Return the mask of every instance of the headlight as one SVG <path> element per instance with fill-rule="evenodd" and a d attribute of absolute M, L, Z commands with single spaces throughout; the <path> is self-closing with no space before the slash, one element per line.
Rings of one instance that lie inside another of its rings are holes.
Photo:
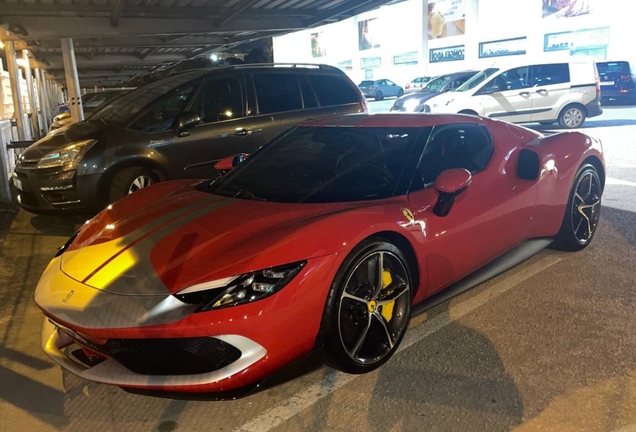
<path fill-rule="evenodd" d="M 268 269 L 200 284 L 187 288 L 175 294 L 178 299 L 186 303 L 200 305 L 198 312 L 224 308 L 254 302 L 268 297 L 279 291 L 289 283 L 301 270 L 306 265 L 305 261 Z"/>
<path fill-rule="evenodd" d="M 407 109 L 405 110 L 412 112 L 419 111 L 419 107 L 421 106 L 421 102 L 419 100 L 415 99 L 410 99 L 405 102 L 403 106 Z"/>
<path fill-rule="evenodd" d="M 66 167 L 68 169 L 75 169 L 82 157 L 88 150 L 91 147 L 98 141 L 95 140 L 86 140 L 82 141 L 78 141 L 59 149 L 50 152 L 41 158 L 36 168 Z"/>

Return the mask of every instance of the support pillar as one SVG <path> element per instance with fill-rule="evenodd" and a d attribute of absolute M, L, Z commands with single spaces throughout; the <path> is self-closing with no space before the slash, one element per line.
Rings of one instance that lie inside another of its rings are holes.
<path fill-rule="evenodd" d="M 40 107 L 36 98 L 30 61 L 27 50 L 22 50 L 22 58 L 24 62 L 25 78 L 27 85 L 27 89 L 33 129 L 34 134 L 33 138 L 38 140 L 41 136 L 40 124 L 38 110 Z"/>
<path fill-rule="evenodd" d="M 39 100 L 39 104 L 41 108 L 42 112 L 43 125 L 44 133 L 49 130 L 50 124 L 50 120 L 49 105 L 48 101 L 47 92 L 45 88 L 45 81 L 43 78 L 43 73 L 41 69 L 36 68 L 34 70 L 38 92 Z"/>
<path fill-rule="evenodd" d="M 73 40 L 69 38 L 63 38 L 61 42 L 62 51 L 68 95 L 69 104 L 72 118 L 74 122 L 83 121 L 84 117 L 77 69 L 75 55 L 74 53 Z"/>
<path fill-rule="evenodd" d="M 18 67 L 15 49 L 13 41 L 7 41 L 5 44 L 5 52 L 6 56 L 13 102 L 14 108 L 14 116 L 16 117 L 19 140 L 24 141 L 26 136 L 26 132 L 24 118 L 24 110 L 22 102 L 20 81 L 20 75 Z"/>

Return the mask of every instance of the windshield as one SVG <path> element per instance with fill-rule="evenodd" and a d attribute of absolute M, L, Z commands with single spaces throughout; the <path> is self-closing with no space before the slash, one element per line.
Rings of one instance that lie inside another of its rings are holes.
<path fill-rule="evenodd" d="M 473 89 L 479 85 L 499 70 L 498 68 L 490 68 L 482 71 L 478 73 L 471 78 L 462 85 L 454 91 L 460 92 L 467 91 Z"/>
<path fill-rule="evenodd" d="M 423 87 L 421 91 L 437 92 L 441 92 L 442 89 L 445 84 L 449 81 L 451 77 L 450 75 L 445 75 L 447 76 L 436 77 L 438 78 L 433 79 L 426 84 L 427 85 Z"/>
<path fill-rule="evenodd" d="M 597 63 L 597 67 L 600 74 L 613 73 L 630 74 L 630 67 L 628 62 L 622 61 L 620 62 L 603 62 Z"/>
<path fill-rule="evenodd" d="M 121 97 L 115 98 L 110 102 L 105 104 L 96 112 L 90 118 L 91 121 L 101 120 L 109 124 L 122 125 L 131 120 L 133 116 L 161 96 L 182 85 L 205 74 L 208 71 L 202 70 L 198 70 L 177 74 L 172 76 L 149 84 L 127 93 Z"/>
<path fill-rule="evenodd" d="M 429 128 L 336 128 L 299 127 L 265 147 L 225 177 L 215 183 L 211 192 L 218 195 L 240 198 L 286 203 L 322 203 L 345 202 L 382 199 L 393 196 L 418 137 Z"/>

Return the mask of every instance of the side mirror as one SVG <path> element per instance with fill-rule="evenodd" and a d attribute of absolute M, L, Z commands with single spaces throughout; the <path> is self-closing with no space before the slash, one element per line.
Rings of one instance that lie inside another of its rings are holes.
<path fill-rule="evenodd" d="M 240 164 L 244 162 L 244 161 L 249 155 L 242 153 L 236 155 L 230 156 L 220 160 L 214 165 L 214 169 L 224 174 L 230 171 Z"/>
<path fill-rule="evenodd" d="M 201 121 L 201 117 L 198 113 L 194 112 L 184 112 L 177 117 L 175 127 L 179 136 L 180 137 L 184 137 L 190 134 L 189 130 Z"/>
<path fill-rule="evenodd" d="M 442 172 L 435 181 L 435 188 L 439 194 L 437 202 L 433 209 L 434 214 L 440 217 L 444 217 L 448 215 L 455 202 L 455 198 L 467 189 L 470 185 L 472 181 L 472 175 L 468 170 L 461 168 L 455 168 Z"/>

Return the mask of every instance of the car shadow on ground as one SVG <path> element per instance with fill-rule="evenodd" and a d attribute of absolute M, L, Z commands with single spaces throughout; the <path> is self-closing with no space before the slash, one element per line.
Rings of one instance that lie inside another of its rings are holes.
<path fill-rule="evenodd" d="M 521 395 L 491 341 L 484 335 L 451 319 L 450 323 L 410 347 L 408 354 L 398 354 L 379 370 L 379 375 L 372 398 L 369 404 L 368 421 L 371 432 L 429 430 L 444 431 L 459 430 L 469 424 L 473 430 L 509 431 L 522 423 L 524 409 Z M 441 314 L 450 316 L 450 302 L 446 301 L 434 309 L 436 318 Z"/>
<path fill-rule="evenodd" d="M 626 240 L 634 247 L 636 247 L 636 230 L 633 228 L 636 227 L 636 213 L 611 207 L 604 206 L 602 210 L 601 223 L 608 223 L 614 229 Z"/>

